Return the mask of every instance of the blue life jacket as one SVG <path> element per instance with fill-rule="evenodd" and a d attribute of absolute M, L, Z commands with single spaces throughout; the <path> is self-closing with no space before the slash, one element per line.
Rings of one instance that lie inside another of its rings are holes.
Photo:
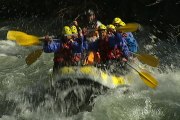
<path fill-rule="evenodd" d="M 122 36 L 120 33 L 115 33 L 116 38 L 118 45 L 119 48 L 120 46 L 122 53 L 123 51 L 123 56 L 127 58 L 128 58 L 129 54 L 129 49 L 127 45 L 126 41 Z"/>
<path fill-rule="evenodd" d="M 50 53 L 54 52 L 54 53 L 58 51 L 61 47 L 62 42 L 60 41 L 62 40 L 55 40 L 51 41 L 51 43 L 46 43 L 46 41 L 43 45 L 43 49 L 45 53 Z"/>
<path fill-rule="evenodd" d="M 83 46 L 83 38 L 76 38 L 74 42 L 72 44 L 72 52 L 75 53 L 82 53 L 83 52 L 85 48 Z"/>
<path fill-rule="evenodd" d="M 136 40 L 131 32 L 127 32 L 126 35 L 127 33 L 127 37 L 124 37 L 124 38 L 126 41 L 129 48 L 129 51 L 134 52 L 134 53 L 138 51 L 138 45 Z"/>
<path fill-rule="evenodd" d="M 77 61 L 76 58 L 78 57 L 78 62 L 81 58 L 79 57 L 81 57 L 81 53 L 83 52 L 82 40 L 78 38 L 72 42 L 63 43 L 61 40 L 57 41 L 52 41 L 49 43 L 45 43 L 43 46 L 43 48 L 44 52 L 49 53 L 53 52 L 55 53 L 54 56 L 54 61 L 57 62 L 64 63 L 62 62 L 70 61 L 75 62 Z M 82 41 L 79 41 L 80 40 Z"/>

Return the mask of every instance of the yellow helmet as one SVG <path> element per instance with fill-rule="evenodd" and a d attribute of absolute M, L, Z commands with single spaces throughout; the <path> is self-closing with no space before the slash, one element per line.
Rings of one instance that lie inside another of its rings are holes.
<path fill-rule="evenodd" d="M 106 30 L 108 28 L 103 24 L 101 24 L 98 28 L 98 30 Z"/>
<path fill-rule="evenodd" d="M 115 19 L 114 17 L 113 24 L 117 24 L 121 22 L 122 20 L 118 17 L 116 17 Z"/>
<path fill-rule="evenodd" d="M 126 25 L 122 20 L 119 24 L 119 25 L 123 26 L 127 26 Z"/>
<path fill-rule="evenodd" d="M 71 35 L 72 33 L 72 32 L 69 26 L 64 26 L 63 31 L 62 29 L 62 34 L 65 35 Z"/>
<path fill-rule="evenodd" d="M 110 29 L 115 30 L 116 29 L 114 25 L 110 24 L 107 26 L 107 29 Z"/>
<path fill-rule="evenodd" d="M 78 34 L 77 27 L 74 25 L 72 26 L 71 27 L 72 34 Z"/>

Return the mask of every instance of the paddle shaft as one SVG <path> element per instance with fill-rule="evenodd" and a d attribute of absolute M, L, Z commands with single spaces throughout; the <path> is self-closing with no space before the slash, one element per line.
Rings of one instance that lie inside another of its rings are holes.
<path fill-rule="evenodd" d="M 26 63 L 30 63 L 28 64 L 30 65 L 36 61 L 41 55 L 43 51 L 42 49 L 39 49 L 29 54 L 26 58 Z M 60 41 L 60 39 L 55 39 L 54 40 L 55 36 L 49 36 L 50 40 L 53 41 L 51 40 L 56 41 Z M 44 41 L 45 37 L 45 36 L 41 37 L 38 37 L 39 41 Z M 82 15 L 78 15 L 75 19 L 76 20 Z M 64 36 L 70 36 L 66 34 L 65 34 Z M 78 35 L 76 34 L 70 34 L 73 35 Z M 29 61 L 31 62 L 28 62 Z"/>
<path fill-rule="evenodd" d="M 133 30 L 132 26 L 127 26 L 129 25 L 125 26 L 122 26 L 118 29 L 121 30 L 126 30 L 126 29 L 128 30 L 123 32 L 134 32 L 134 28 Z M 97 29 L 88 29 L 88 33 L 89 32 L 97 31 Z M 133 25 L 134 24 L 134 27 L 137 23 L 129 23 Z"/>
<path fill-rule="evenodd" d="M 125 63 L 128 65 L 137 72 L 140 73 L 140 72 L 131 65 L 129 63 Z"/>
<path fill-rule="evenodd" d="M 140 76 L 144 78 L 150 83 L 153 85 L 155 85 L 149 78 L 144 75 L 131 65 L 128 63 L 126 64 L 128 65 L 137 72 Z"/>
<path fill-rule="evenodd" d="M 141 62 L 153 67 L 157 67 L 159 64 L 159 59 L 151 55 L 147 54 L 139 54 L 132 52 L 131 53 L 137 56 L 137 59 Z"/>

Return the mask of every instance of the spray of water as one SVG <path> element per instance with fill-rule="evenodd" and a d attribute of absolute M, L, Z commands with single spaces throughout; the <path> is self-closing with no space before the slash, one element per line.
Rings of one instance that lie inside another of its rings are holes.
<path fill-rule="evenodd" d="M 179 90 L 180 80 L 179 82 L 180 75 L 180 71 L 178 66 L 179 52 L 178 46 L 172 47 L 170 48 L 167 42 L 160 41 L 156 42 L 157 38 L 152 34 L 145 32 L 141 32 L 143 33 L 135 35 L 139 38 L 140 48 L 147 53 L 157 55 L 161 61 L 160 67 L 154 68 L 148 66 L 141 63 L 137 63 L 140 67 L 149 71 L 159 81 L 159 85 L 154 91 L 146 86 L 134 70 L 128 77 L 132 83 L 130 87 L 126 86 L 122 86 L 115 89 L 109 90 L 105 93 L 95 97 L 91 103 L 90 111 L 87 106 L 85 111 L 78 111 L 75 115 L 67 116 L 67 108 L 71 106 L 69 101 L 63 101 L 63 95 L 67 95 L 68 91 L 62 91 L 58 88 L 55 92 L 50 89 L 51 78 L 49 70 L 51 70 L 53 65 L 53 54 L 47 54 L 43 53 L 41 57 L 36 62 L 30 66 L 27 66 L 25 62 L 25 58 L 29 53 L 38 48 L 37 46 L 31 47 L 25 47 L 19 46 L 12 41 L 0 41 L 0 105 L 0 120 L 37 120 L 58 120 L 62 119 L 67 120 L 122 120 L 138 120 L 140 119 L 145 120 L 149 119 L 152 120 L 156 119 L 157 120 L 162 119 L 169 120 L 171 119 L 176 120 L 180 119 L 180 94 Z M 80 100 L 74 105 L 79 105 L 81 100 L 84 100 L 85 93 L 83 88 L 79 89 L 74 89 L 76 94 Z M 166 52 L 172 53 L 170 55 Z M 69 92 L 72 89 L 68 89 Z"/>

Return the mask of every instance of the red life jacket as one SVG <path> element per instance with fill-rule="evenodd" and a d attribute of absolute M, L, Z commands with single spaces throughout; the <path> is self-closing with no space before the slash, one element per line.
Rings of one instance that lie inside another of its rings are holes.
<path fill-rule="evenodd" d="M 108 53 L 110 48 L 109 47 L 108 37 L 104 38 L 106 39 L 99 39 L 98 48 L 98 49 L 100 56 L 101 61 L 104 62 L 108 60 L 108 54 L 106 53 Z"/>
<path fill-rule="evenodd" d="M 72 51 L 72 43 L 70 42 L 66 43 L 63 43 L 61 48 L 60 48 L 58 52 L 56 52 L 54 56 L 55 56 L 54 58 L 54 62 L 56 62 L 61 63 L 61 64 L 66 66 L 67 65 L 74 65 L 81 60 L 81 53 L 75 53 L 75 55 Z"/>
<path fill-rule="evenodd" d="M 117 46 L 116 48 L 110 49 L 108 53 L 108 59 L 116 59 L 121 58 L 123 53 L 122 52 Z"/>
<path fill-rule="evenodd" d="M 110 47 L 109 40 L 107 36 L 104 40 L 99 40 L 99 52 L 101 57 L 101 61 L 103 61 L 117 59 L 121 58 L 123 54 L 120 48 L 115 45 L 115 47 L 113 48 Z"/>

